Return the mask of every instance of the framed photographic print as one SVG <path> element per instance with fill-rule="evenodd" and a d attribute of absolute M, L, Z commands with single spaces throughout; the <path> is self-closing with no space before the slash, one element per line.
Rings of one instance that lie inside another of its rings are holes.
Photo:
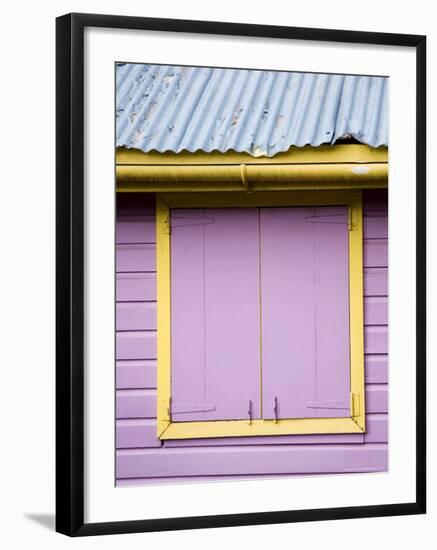
<path fill-rule="evenodd" d="M 425 37 L 421 36 L 69 13 L 57 19 L 57 531 L 73 536 L 425 513 Z"/>

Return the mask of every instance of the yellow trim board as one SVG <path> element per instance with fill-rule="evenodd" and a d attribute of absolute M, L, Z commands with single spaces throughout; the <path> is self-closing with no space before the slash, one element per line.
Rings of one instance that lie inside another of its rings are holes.
<path fill-rule="evenodd" d="M 158 234 L 156 248 L 157 262 L 156 267 L 158 275 L 157 280 L 157 331 L 158 335 L 157 344 L 157 353 L 159 360 L 157 375 L 158 394 L 157 407 L 157 416 L 158 432 L 163 431 L 170 422 L 171 376 L 169 372 L 171 361 L 170 317 L 171 313 L 170 274 L 170 245 L 169 212 L 168 206 L 157 196 L 156 203 L 156 226 Z"/>
<path fill-rule="evenodd" d="M 357 201 L 361 203 L 361 191 L 357 190 L 348 190 L 344 191 L 321 191 L 316 193 L 313 191 L 294 191 L 246 193 L 223 193 L 219 192 L 213 193 L 195 193 L 191 192 L 183 193 L 162 193 L 158 195 L 168 208 L 201 208 L 264 207 L 287 206 L 324 206 L 347 205 Z"/>
<path fill-rule="evenodd" d="M 351 375 L 351 394 L 354 401 L 351 405 L 352 414 L 359 427 L 365 432 L 365 407 L 364 350 L 364 300 L 363 277 L 363 221 L 362 198 L 361 194 L 349 203 L 351 230 L 349 234 L 349 299 L 350 321 L 350 353 Z"/>
<path fill-rule="evenodd" d="M 363 261 L 362 246 L 363 232 L 361 191 L 341 191 L 307 192 L 292 191 L 269 193 L 174 193 L 162 194 L 157 197 L 157 216 L 156 229 L 157 233 L 158 329 L 158 399 L 157 412 L 158 422 L 157 435 L 162 439 L 225 437 L 249 435 L 355 433 L 365 431 L 364 384 L 364 338 L 363 315 Z M 170 414 L 171 392 L 171 352 L 170 241 L 169 218 L 171 208 L 261 207 L 278 206 L 331 206 L 335 205 L 348 205 L 350 222 L 349 241 L 350 364 L 351 396 L 351 418 L 329 418 L 285 419 L 277 422 L 266 420 L 254 420 L 251 424 L 243 420 L 192 422 L 171 422 Z"/>
<path fill-rule="evenodd" d="M 223 437 L 260 436 L 286 435 L 324 434 L 362 433 L 362 429 L 350 418 L 310 418 L 308 419 L 285 419 L 276 421 L 272 420 L 254 420 L 250 423 L 246 420 L 209 421 L 201 422 L 179 422 L 169 423 L 163 432 L 157 434 L 162 439 L 177 439 Z"/>

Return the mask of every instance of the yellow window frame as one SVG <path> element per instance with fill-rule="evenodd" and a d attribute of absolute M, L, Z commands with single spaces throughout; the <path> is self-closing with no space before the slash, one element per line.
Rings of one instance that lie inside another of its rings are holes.
<path fill-rule="evenodd" d="M 245 436 L 264 436 L 294 434 L 316 434 L 361 433 L 365 431 L 364 341 L 363 288 L 363 229 L 362 192 L 358 190 L 336 191 L 314 191 L 287 191 L 244 193 L 235 192 L 225 193 L 206 192 L 164 193 L 157 195 L 156 205 L 157 265 L 157 367 L 158 371 L 157 394 L 157 436 L 161 439 L 177 439 Z M 338 418 L 308 418 L 271 420 L 257 419 L 250 423 L 246 420 L 172 422 L 170 413 L 171 393 L 171 314 L 170 209 L 175 208 L 277 207 L 282 206 L 336 206 L 347 205 L 349 213 L 349 298 L 350 320 L 350 417 Z"/>

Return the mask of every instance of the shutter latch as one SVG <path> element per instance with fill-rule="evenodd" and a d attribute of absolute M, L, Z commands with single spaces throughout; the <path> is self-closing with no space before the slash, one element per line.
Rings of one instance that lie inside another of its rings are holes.
<path fill-rule="evenodd" d="M 274 420 L 276 424 L 279 420 L 279 404 L 277 396 L 275 396 L 274 401 Z"/>
<path fill-rule="evenodd" d="M 253 407 L 252 400 L 249 400 L 248 412 L 249 420 L 248 424 L 250 425 L 252 424 L 253 414 Z"/>

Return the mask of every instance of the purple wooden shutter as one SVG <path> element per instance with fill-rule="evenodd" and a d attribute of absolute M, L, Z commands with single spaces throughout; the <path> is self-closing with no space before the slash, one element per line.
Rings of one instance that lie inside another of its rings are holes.
<path fill-rule="evenodd" d="M 297 418 L 350 416 L 349 401 L 350 395 L 349 319 L 348 238 L 348 219 L 346 207 L 331 207 L 260 209 L 261 246 L 262 344 L 262 402 L 263 418 Z"/>
<path fill-rule="evenodd" d="M 260 322 L 259 269 L 259 213 L 257 209 L 174 209 L 171 214 L 171 280 L 172 356 L 172 421 L 248 419 L 250 405 L 253 419 L 260 416 Z"/>

